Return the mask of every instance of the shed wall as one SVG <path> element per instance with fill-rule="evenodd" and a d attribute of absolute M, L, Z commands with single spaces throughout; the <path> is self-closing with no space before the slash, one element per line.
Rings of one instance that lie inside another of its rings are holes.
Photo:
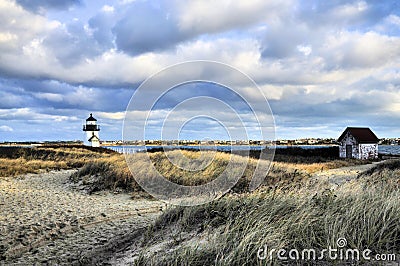
<path fill-rule="evenodd" d="M 352 145 L 352 158 L 359 158 L 359 146 L 357 140 L 348 132 L 341 142 L 340 141 L 339 152 L 339 157 L 344 158 L 346 158 L 346 145 Z"/>
<path fill-rule="evenodd" d="M 359 159 L 377 159 L 378 157 L 378 144 L 360 144 L 360 155 Z"/>

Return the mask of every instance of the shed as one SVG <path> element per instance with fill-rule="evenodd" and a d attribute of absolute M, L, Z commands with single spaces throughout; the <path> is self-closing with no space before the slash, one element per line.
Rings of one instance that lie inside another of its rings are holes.
<path fill-rule="evenodd" d="M 379 140 L 376 135 L 372 132 L 370 128 L 354 127 L 347 127 L 341 135 L 338 140 L 339 144 L 339 156 L 342 158 L 372 159 L 378 158 L 378 142 Z"/>

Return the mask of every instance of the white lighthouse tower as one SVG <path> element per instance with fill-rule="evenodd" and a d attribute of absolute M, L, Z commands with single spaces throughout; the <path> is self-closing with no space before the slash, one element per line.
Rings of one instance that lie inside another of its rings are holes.
<path fill-rule="evenodd" d="M 99 147 L 100 145 L 99 133 L 100 129 L 99 125 L 97 125 L 97 120 L 92 116 L 92 112 L 89 117 L 89 118 L 86 119 L 86 123 L 87 124 L 83 125 L 83 131 L 87 132 L 86 133 L 86 137 L 84 142 L 85 144 L 86 145 L 94 147 Z"/>

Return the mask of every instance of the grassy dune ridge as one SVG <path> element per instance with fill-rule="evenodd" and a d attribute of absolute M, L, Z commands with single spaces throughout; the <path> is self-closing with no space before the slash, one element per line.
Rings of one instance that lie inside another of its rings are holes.
<path fill-rule="evenodd" d="M 210 164 L 201 171 L 190 171 L 181 169 L 172 164 L 163 152 L 156 151 L 148 154 L 150 155 L 152 166 L 147 159 L 147 154 L 141 153 L 137 153 L 130 156 L 130 164 L 133 174 L 130 171 L 123 155 L 119 154 L 97 158 L 88 162 L 75 174 L 70 178 L 75 182 L 83 181 L 90 184 L 92 191 L 104 189 L 113 189 L 120 188 L 129 191 L 142 191 L 136 182 L 134 178 L 145 178 L 150 179 L 155 176 L 151 171 L 153 165 L 157 171 L 169 180 L 175 183 L 188 186 L 199 185 L 206 183 L 213 180 L 223 172 L 228 165 L 231 155 L 226 153 L 220 152 L 214 153 L 205 151 L 203 160 L 195 161 L 194 164 L 201 164 L 206 161 L 213 160 Z M 297 163 L 288 163 L 283 161 L 283 157 L 281 155 L 281 162 L 273 162 L 264 184 L 274 189 L 278 186 L 281 188 L 289 188 L 295 186 L 299 186 L 301 180 L 307 180 L 310 174 L 321 170 L 366 163 L 367 161 L 330 159 L 324 162 L 318 157 L 314 160 L 304 157 L 285 155 L 288 161 L 293 161 L 292 157 L 297 157 Z M 246 192 L 257 165 L 258 160 L 254 158 L 250 157 L 243 175 L 232 191 L 239 193 Z M 181 155 L 192 160 L 198 158 L 200 152 L 185 150 L 168 151 L 169 156 L 174 157 Z M 185 165 L 191 163 L 186 160 L 181 160 L 177 163 L 187 168 L 199 166 L 197 165 Z"/>
<path fill-rule="evenodd" d="M 299 188 L 289 190 L 267 191 L 261 189 L 255 192 L 236 195 L 230 195 L 206 205 L 191 207 L 173 207 L 166 211 L 149 230 L 142 243 L 144 247 L 138 257 L 137 265 L 256 265 L 287 264 L 276 259 L 276 254 L 272 261 L 268 258 L 260 261 L 257 257 L 258 248 L 267 246 L 269 250 L 283 248 L 300 250 L 313 248 L 319 250 L 330 247 L 335 248 L 337 239 L 346 237 L 348 248 L 363 250 L 368 248 L 375 254 L 396 254 L 400 257 L 400 193 L 399 186 L 375 186 L 373 180 L 378 176 L 385 177 L 389 184 L 398 184 L 399 176 L 390 174 L 400 170 L 399 160 L 372 169 L 373 175 L 363 174 L 356 180 L 346 184 L 335 190 L 328 189 L 323 183 L 305 183 Z M 324 259 L 321 265 L 337 265 L 337 262 Z M 312 260 L 299 262 L 313 264 Z"/>
<path fill-rule="evenodd" d="M 389 191 L 393 191 L 400 190 L 400 159 L 394 160 L 388 160 L 383 163 L 376 166 L 365 172 L 360 174 L 358 178 L 365 181 L 368 186 L 372 186 L 377 188 L 381 188 Z"/>
<path fill-rule="evenodd" d="M 129 191 L 142 191 L 136 182 L 134 177 L 145 177 L 152 178 L 148 170 L 152 168 L 145 159 L 147 155 L 142 153 L 134 154 L 132 160 L 133 177 L 127 166 L 124 156 L 108 149 L 87 147 L 79 145 L 71 146 L 60 146 L 54 145 L 50 146 L 32 148 L 0 147 L 0 176 L 16 176 L 28 173 L 37 173 L 41 171 L 80 168 L 78 172 L 71 177 L 72 182 L 81 182 L 89 186 L 89 191 L 120 188 Z M 357 164 L 366 162 L 355 160 L 340 160 L 332 158 L 334 151 L 329 148 L 303 151 L 296 148 L 277 150 L 278 162 L 272 163 L 265 185 L 285 187 L 290 187 L 299 183 L 293 182 L 308 178 L 310 174 L 321 170 Z M 202 171 L 186 171 L 178 168 L 169 162 L 164 153 L 154 150 L 150 155 L 153 164 L 158 171 L 171 181 L 183 185 L 200 185 L 216 178 L 226 167 L 230 159 L 230 154 L 219 152 L 215 154 L 210 152 L 204 155 L 213 161 Z M 255 151 L 250 153 L 247 167 L 242 177 L 234 188 L 235 192 L 245 192 L 254 172 L 259 154 Z M 177 150 L 168 152 L 174 156 L 182 153 L 185 158 L 197 159 L 199 152 L 187 150 Z M 202 163 L 201 159 L 198 163 Z"/>
<path fill-rule="evenodd" d="M 28 173 L 37 173 L 43 170 L 53 170 L 77 168 L 81 167 L 90 161 L 93 161 L 99 158 L 104 158 L 116 153 L 109 150 L 76 145 L 76 146 L 55 146 L 44 146 L 33 148 L 7 147 L 0 147 L 0 176 L 4 177 L 11 176 L 16 176 Z"/>

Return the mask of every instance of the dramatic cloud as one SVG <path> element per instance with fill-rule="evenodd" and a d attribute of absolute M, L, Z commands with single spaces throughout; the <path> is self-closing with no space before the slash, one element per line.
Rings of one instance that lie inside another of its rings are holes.
<path fill-rule="evenodd" d="M 400 135 L 396 122 L 400 117 L 400 7 L 399 1 L 289 0 L 213 1 L 209 0 L 179 1 L 106 0 L 92 1 L 65 0 L 61 1 L 2 0 L 0 4 L 0 98 L 0 140 L 63 139 L 82 139 L 81 125 L 89 113 L 93 112 L 103 126 L 101 136 L 105 139 L 121 139 L 122 122 L 128 102 L 140 83 L 153 74 L 170 65 L 189 60 L 213 60 L 232 65 L 250 76 L 269 99 L 277 125 L 277 137 L 336 136 L 346 125 L 370 126 L 382 137 Z M 240 101 L 224 89 L 204 85 L 182 88 L 166 95 L 156 107 L 157 115 L 151 120 L 152 125 L 160 125 L 162 116 L 188 97 L 203 95 L 226 101 L 243 111 Z M 239 88 L 251 105 L 258 111 L 264 109 L 263 100 L 254 89 L 222 71 L 192 68 L 172 75 L 183 76 L 198 71 L 204 79 L 212 80 L 218 77 Z M 175 120 L 180 121 L 197 112 L 212 110 L 228 121 L 233 116 L 214 105 L 202 102 L 201 105 L 191 105 L 175 115 Z M 187 136 L 201 137 L 203 133 L 215 132 L 216 138 L 223 136 L 215 123 L 200 119 L 197 123 L 189 123 L 186 128 Z M 158 84 L 147 92 L 149 96 L 157 95 L 164 84 Z M 141 117 L 143 111 L 138 104 L 136 116 Z"/>
<path fill-rule="evenodd" d="M 167 48 L 176 43 L 185 39 L 187 33 L 179 31 L 177 23 L 166 7 L 158 6 L 153 6 L 143 2 L 137 2 L 129 9 L 126 16 L 116 24 L 113 30 L 116 36 L 116 43 L 118 48 L 132 55 L 135 55 L 147 52 L 160 50 Z"/>
<path fill-rule="evenodd" d="M 114 8 L 106 5 L 102 9 L 103 12 L 99 13 L 93 17 L 88 21 L 88 24 L 92 33 L 91 33 L 93 37 L 100 46 L 110 49 L 114 47 L 115 38 L 113 34 L 112 29 L 116 21 L 116 16 L 114 10 Z"/>

